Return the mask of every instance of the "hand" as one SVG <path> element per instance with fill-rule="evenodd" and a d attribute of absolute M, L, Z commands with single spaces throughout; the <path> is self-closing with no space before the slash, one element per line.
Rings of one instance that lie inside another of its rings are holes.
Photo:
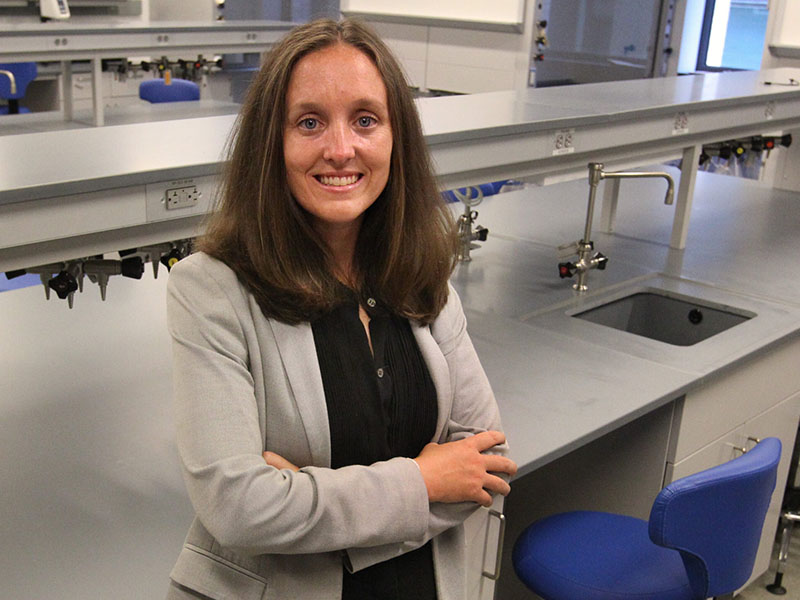
<path fill-rule="evenodd" d="M 275 467 L 278 469 L 289 469 L 295 471 L 299 471 L 299 467 L 298 467 L 281 456 L 273 452 L 267 451 L 263 453 L 263 457 L 267 465 Z"/>
<path fill-rule="evenodd" d="M 490 506 L 492 502 L 491 492 L 507 495 L 510 490 L 509 484 L 500 477 L 491 473 L 503 473 L 511 476 L 516 473 L 516 464 L 508 458 L 498 455 L 482 454 L 482 452 L 505 442 L 505 436 L 499 431 L 487 431 L 462 440 L 442 444 L 430 443 L 425 446 L 419 456 L 414 459 L 419 465 L 427 488 L 429 501 L 450 503 L 472 501 L 485 506 Z"/>

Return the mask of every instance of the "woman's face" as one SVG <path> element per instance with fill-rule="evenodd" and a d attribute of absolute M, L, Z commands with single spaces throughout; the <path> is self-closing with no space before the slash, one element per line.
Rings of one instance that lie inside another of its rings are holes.
<path fill-rule="evenodd" d="M 287 116 L 283 138 L 283 147 L 289 187 L 295 199 L 312 217 L 314 227 L 325 236 L 358 228 L 364 211 L 369 208 L 386 186 L 389 174 L 392 143 L 386 88 L 376 67 L 364 53 L 346 44 L 337 44 L 304 56 L 293 68 L 286 96 Z"/>

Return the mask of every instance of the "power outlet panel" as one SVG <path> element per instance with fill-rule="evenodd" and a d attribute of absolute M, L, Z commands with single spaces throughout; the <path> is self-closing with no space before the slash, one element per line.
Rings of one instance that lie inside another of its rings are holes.
<path fill-rule="evenodd" d="M 146 184 L 146 222 L 153 222 L 187 217 L 208 212 L 211 207 L 211 200 L 214 196 L 217 183 L 217 178 L 213 176 L 201 176 Z"/>
<path fill-rule="evenodd" d="M 198 189 L 196 185 L 191 185 L 178 188 L 168 189 L 166 192 L 166 209 L 171 210 L 188 208 L 196 205 L 202 194 Z"/>

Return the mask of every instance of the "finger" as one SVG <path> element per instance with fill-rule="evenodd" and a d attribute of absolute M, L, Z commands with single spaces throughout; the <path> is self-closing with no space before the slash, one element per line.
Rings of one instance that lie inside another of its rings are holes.
<path fill-rule="evenodd" d="M 515 462 L 503 456 L 497 455 L 484 455 L 484 463 L 486 471 L 504 473 L 510 476 L 516 475 L 517 467 Z"/>
<path fill-rule="evenodd" d="M 271 451 L 263 452 L 263 457 L 267 464 L 268 465 L 280 469 L 289 469 L 295 471 L 300 470 L 297 466 L 281 456 Z"/>
<path fill-rule="evenodd" d="M 470 438 L 478 451 L 482 452 L 491 448 L 499 444 L 505 443 L 506 439 L 504 433 L 497 431 L 491 430 L 476 434 Z"/>
<path fill-rule="evenodd" d="M 493 499 L 491 495 L 487 491 L 483 490 L 475 501 L 480 505 L 484 507 L 491 507 L 493 503 Z"/>
<path fill-rule="evenodd" d="M 486 490 L 506 496 L 510 493 L 510 485 L 500 477 L 487 473 L 486 477 L 484 478 L 483 487 Z"/>

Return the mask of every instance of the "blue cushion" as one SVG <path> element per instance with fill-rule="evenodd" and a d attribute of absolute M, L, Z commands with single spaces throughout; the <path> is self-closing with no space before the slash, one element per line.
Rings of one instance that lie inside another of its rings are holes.
<path fill-rule="evenodd" d="M 199 100 L 200 96 L 199 86 L 195 82 L 177 78 L 173 78 L 170 84 L 166 84 L 164 79 L 157 78 L 143 81 L 140 85 L 139 90 L 139 97 L 152 103 L 158 103 L 182 101 L 190 101 Z"/>
<path fill-rule="evenodd" d="M 6 104 L 5 106 L 0 106 L 0 115 L 5 115 L 9 114 L 9 108 Z M 23 107 L 19 107 L 19 114 L 26 113 L 30 113 L 30 109 Z"/>
<path fill-rule="evenodd" d="M 535 522 L 520 535 L 515 545 L 512 560 L 517 575 L 531 589 L 546 600 L 691 600 L 693 595 L 680 554 L 676 551 L 658 546 L 648 538 L 648 522 L 628 516 L 588 511 L 577 511 L 557 514 Z"/>
<path fill-rule="evenodd" d="M 10 80 L 5 74 L 0 74 L 0 98 L 9 99 L 22 99 L 25 95 L 28 84 L 36 78 L 38 73 L 36 62 L 27 62 L 25 63 L 0 63 L 0 70 L 4 70 L 11 71 L 14 75 L 16 86 L 16 94 L 11 94 Z"/>

